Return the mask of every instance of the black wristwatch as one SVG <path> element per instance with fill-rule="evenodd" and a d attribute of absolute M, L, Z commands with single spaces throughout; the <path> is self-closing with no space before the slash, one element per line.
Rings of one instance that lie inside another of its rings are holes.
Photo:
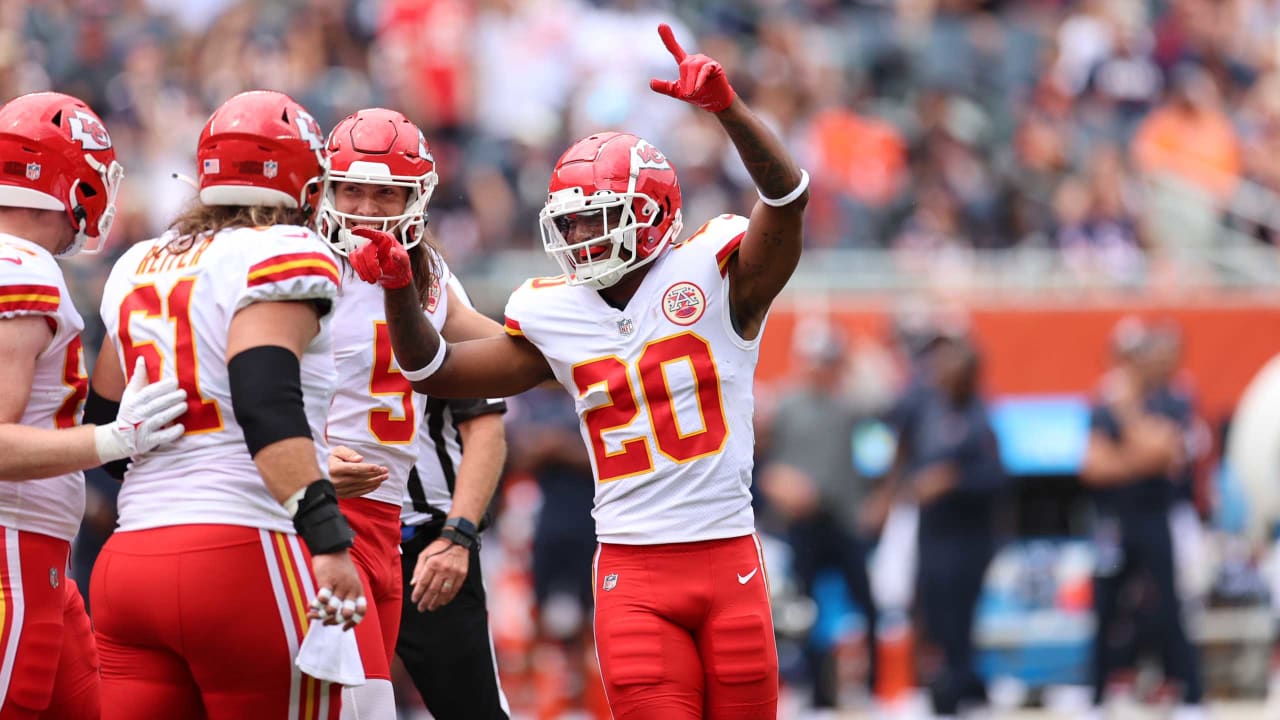
<path fill-rule="evenodd" d="M 439 537 L 468 550 L 473 550 L 479 546 L 479 541 L 477 537 L 468 536 L 452 527 L 445 527 Z"/>
<path fill-rule="evenodd" d="M 452 528 L 472 538 L 478 537 L 479 530 L 475 524 L 465 517 L 457 516 L 447 518 L 444 528 Z"/>

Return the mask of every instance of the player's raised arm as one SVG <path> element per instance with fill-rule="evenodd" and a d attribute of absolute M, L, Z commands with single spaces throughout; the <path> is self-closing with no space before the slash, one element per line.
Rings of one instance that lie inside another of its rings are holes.
<path fill-rule="evenodd" d="M 674 80 L 652 79 L 650 85 L 654 91 L 688 102 L 714 114 L 729 136 L 757 187 L 760 197 L 751 214 L 749 225 L 736 256 L 728 266 L 733 314 L 737 329 L 744 338 L 752 339 L 757 335 L 770 304 L 784 286 L 796 267 L 802 250 L 803 211 L 808 199 L 808 177 L 777 138 L 734 92 L 722 67 L 718 62 L 702 54 L 686 54 L 667 24 L 658 27 L 661 38 L 679 65 L 679 77 Z"/>
<path fill-rule="evenodd" d="M 412 281 L 412 270 L 406 250 L 387 233 L 369 227 L 358 227 L 351 232 L 370 241 L 349 255 L 351 264 L 362 279 L 380 284 L 385 290 L 385 311 L 393 351 L 404 375 L 418 392 L 444 398 L 505 397 L 521 393 L 552 377 L 550 367 L 539 351 L 524 338 L 502 335 L 447 345 L 424 315 Z"/>

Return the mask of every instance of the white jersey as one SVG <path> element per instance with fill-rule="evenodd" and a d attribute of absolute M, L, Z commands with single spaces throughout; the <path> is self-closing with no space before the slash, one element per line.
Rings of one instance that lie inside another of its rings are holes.
<path fill-rule="evenodd" d="M 84 324 L 71 300 L 60 267 L 49 252 L 38 245 L 11 235 L 0 234 L 0 320 L 28 316 L 42 316 L 47 319 L 53 334 L 52 340 L 37 357 L 29 396 L 20 421 L 23 425 L 51 429 L 69 428 L 80 424 L 88 385 L 84 367 L 80 334 Z M 78 530 L 85 507 L 84 474 L 79 470 L 54 477 L 13 482 L 0 482 L 0 526 L 38 533 L 70 541 Z"/>
<path fill-rule="evenodd" d="M 334 357 L 340 382 L 335 391 L 327 420 L 327 436 L 331 446 L 343 445 L 363 455 L 363 462 L 385 466 L 389 469 L 389 478 L 364 498 L 399 506 L 418 453 L 417 439 L 422 407 L 409 382 L 402 374 L 393 352 L 385 314 L 383 288 L 356 279 L 344 284 L 334 311 Z M 443 326 L 448 312 L 448 294 L 442 291 L 443 284 L 438 281 L 431 287 L 425 313 L 438 332 Z M 449 270 L 438 255 L 435 259 L 441 278 L 449 278 Z"/>
<path fill-rule="evenodd" d="M 710 221 L 689 239 L 656 259 L 624 311 L 609 306 L 594 289 L 567 285 L 562 278 L 532 279 L 513 292 L 506 309 L 506 331 L 526 338 L 544 355 L 560 383 L 573 395 L 597 483 L 593 515 L 599 541 L 638 545 L 697 541 L 742 536 L 755 532 L 750 492 L 753 446 L 753 384 L 759 340 L 744 341 L 732 327 L 724 267 L 742 239 L 748 220 L 740 216 L 722 215 Z"/>
<path fill-rule="evenodd" d="M 188 411 L 179 418 L 187 430 L 179 440 L 135 459 L 127 472 L 119 498 L 119 529 L 125 531 L 184 524 L 229 524 L 293 533 L 291 518 L 268 490 L 250 455 L 232 409 L 226 340 L 234 313 L 255 302 L 314 300 L 333 302 L 341 280 L 337 265 L 327 246 L 309 228 L 281 225 L 261 228 L 235 228 L 196 241 L 185 252 L 173 253 L 167 249 L 172 235 L 136 244 L 115 263 L 104 289 L 100 314 L 124 368 L 132 369 L 138 356 L 146 358 L 149 368 L 161 367 L 160 376 L 175 376 L 188 394 Z M 319 331 L 301 358 L 301 383 L 306 414 L 322 472 L 327 466 L 327 448 L 323 441 L 324 421 L 336 377 L 329 329 L 331 313 L 324 313 Z"/>
<path fill-rule="evenodd" d="M 417 395 L 416 399 L 422 412 L 417 441 L 418 458 L 406 484 L 401 512 L 401 522 L 406 525 L 419 525 L 434 520 L 443 520 L 451 510 L 457 470 L 460 464 L 463 450 L 458 425 L 478 416 L 506 412 L 506 402 L 501 399 L 446 399 Z M 456 276 L 449 276 L 448 287 L 453 290 L 455 298 L 469 308 L 473 307 L 468 295 Z"/>

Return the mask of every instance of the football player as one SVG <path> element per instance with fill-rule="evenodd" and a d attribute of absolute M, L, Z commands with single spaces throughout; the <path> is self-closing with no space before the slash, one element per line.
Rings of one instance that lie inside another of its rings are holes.
<path fill-rule="evenodd" d="M 161 237 L 135 245 L 116 262 L 104 288 L 101 309 L 107 333 L 94 375 L 94 390 L 107 400 L 119 397 L 123 368 L 142 363 L 151 378 L 174 378 L 187 393 L 183 437 L 168 447 L 135 460 L 126 473 L 119 497 L 119 524 L 97 560 L 91 583 L 95 628 L 102 660 L 103 719 L 161 718 L 339 717 L 340 687 L 302 673 L 294 662 L 311 617 L 350 628 L 367 611 L 358 575 L 348 553 L 354 537 L 325 472 L 324 422 L 336 376 L 328 318 L 341 280 L 331 252 L 309 226 L 323 183 L 322 136 L 314 119 L 296 102 L 279 92 L 255 91 L 233 96 L 212 114 L 198 139 L 198 199 Z"/>
<path fill-rule="evenodd" d="M 71 541 L 78 530 L 85 506 L 83 469 L 140 454 L 182 435 L 183 426 L 171 424 L 185 408 L 185 393 L 170 379 L 147 385 L 145 375 L 135 372 L 115 412 L 101 425 L 80 425 L 88 388 L 80 336 L 84 323 L 74 307 L 56 258 L 102 249 L 115 215 L 114 201 L 123 175 L 105 125 L 82 100 L 58 93 L 36 93 L 15 98 L 0 109 L 0 213 L 0 362 L 6 377 L 0 397 L 0 639 L 0 718 L 83 718 L 99 716 L 98 655 L 80 593 L 66 572 Z"/>
<path fill-rule="evenodd" d="M 753 376 L 767 311 L 799 262 L 808 179 L 779 141 L 733 91 L 721 65 L 703 54 L 687 55 L 664 24 L 658 32 L 679 65 L 679 79 L 651 81 L 652 89 L 711 111 L 734 143 L 760 194 L 750 217 L 718 215 L 677 245 L 682 223 L 679 185 L 672 164 L 655 146 L 631 134 L 612 132 L 593 135 L 570 146 L 554 169 L 540 223 L 545 248 L 564 270 L 562 276 L 528 280 L 507 301 L 505 336 L 446 345 L 416 307 L 409 259 L 388 234 L 363 228 L 372 241 L 352 255 L 360 277 L 383 286 L 392 346 L 415 390 L 441 396 L 511 396 L 554 378 L 574 396 L 597 479 L 594 510 L 597 532 L 595 633 L 603 678 L 615 718 L 774 718 L 778 699 L 777 658 L 765 575 L 751 507 Z"/>
<path fill-rule="evenodd" d="M 432 688 L 459 672 L 467 681 L 448 688 L 451 694 L 471 695 L 466 688 L 487 676 L 496 708 L 497 686 L 487 641 L 485 656 L 472 663 L 468 652 L 439 653 L 440 633 L 420 638 L 418 611 L 402 622 L 404 570 L 418 561 L 424 592 L 410 593 L 410 602 L 433 612 L 457 595 L 477 554 L 471 548 L 502 463 L 501 420 L 497 440 L 476 434 L 477 446 L 468 451 L 496 466 L 474 491 L 468 478 L 466 498 L 453 509 L 436 505 L 441 514 L 434 530 L 437 537 L 450 522 L 457 541 L 420 536 L 429 542 L 401 559 L 401 511 L 419 460 L 420 436 L 443 431 L 432 422 L 419 422 L 430 403 L 415 394 L 394 358 L 380 289 L 357 281 L 344 285 L 334 311 L 334 355 L 340 379 L 327 420 L 327 436 L 335 446 L 329 462 L 345 513 L 358 535 L 352 552 L 370 600 L 370 622 L 356 630 L 368 682 L 344 693 L 344 717 L 384 715 L 395 708 L 389 668 L 402 624 L 415 628 L 409 647 L 431 645 L 433 662 L 408 663 L 415 678 L 433 673 Z M 346 257 L 365 241 L 357 235 L 363 227 L 389 233 L 415 268 L 413 293 L 416 311 L 447 337 L 462 339 L 503 334 L 500 326 L 459 301 L 460 288 L 426 234 L 427 206 L 437 182 L 434 159 L 422 132 L 398 111 L 371 107 L 348 116 L 334 128 L 325 147 L 330 173 L 317 218 L 317 230 L 340 256 Z M 475 697 L 465 697 L 463 714 L 469 718 L 485 716 Z M 441 461 L 431 447 L 422 470 L 434 476 Z M 455 624 L 449 631 L 487 630 L 487 625 Z M 422 495 L 421 480 L 414 489 Z"/>

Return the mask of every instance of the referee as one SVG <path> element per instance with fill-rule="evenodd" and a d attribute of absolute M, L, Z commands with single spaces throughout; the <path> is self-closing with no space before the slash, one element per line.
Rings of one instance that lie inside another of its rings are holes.
<path fill-rule="evenodd" d="M 419 431 L 419 459 L 409 478 L 401 515 L 404 606 L 396 651 L 432 715 L 438 720 L 507 720 L 511 714 L 499 681 L 490 630 L 479 553 L 480 532 L 505 462 L 504 401 L 484 399 L 450 400 L 425 398 L 425 417 Z"/>

